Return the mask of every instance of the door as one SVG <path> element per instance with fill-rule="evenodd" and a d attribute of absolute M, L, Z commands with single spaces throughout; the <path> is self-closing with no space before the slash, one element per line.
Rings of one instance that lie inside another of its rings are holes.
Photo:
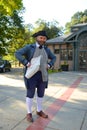
<path fill-rule="evenodd" d="M 87 71 L 87 51 L 80 51 L 79 54 L 79 70 L 82 71 Z"/>

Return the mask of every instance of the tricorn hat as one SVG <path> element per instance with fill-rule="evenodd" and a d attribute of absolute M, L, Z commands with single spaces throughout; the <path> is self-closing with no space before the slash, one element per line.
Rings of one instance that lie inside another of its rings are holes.
<path fill-rule="evenodd" d="M 42 30 L 40 31 L 39 31 L 33 34 L 32 37 L 43 36 L 47 37 L 48 40 L 48 37 L 46 33 L 46 31 Z"/>

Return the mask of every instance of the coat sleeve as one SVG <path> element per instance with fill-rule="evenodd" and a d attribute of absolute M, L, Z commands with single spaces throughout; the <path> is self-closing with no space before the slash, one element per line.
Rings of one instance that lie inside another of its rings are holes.
<path fill-rule="evenodd" d="M 51 66 L 50 67 L 54 66 L 54 64 L 56 60 L 56 56 L 53 54 L 49 48 L 47 48 L 48 58 L 49 59 L 51 60 L 47 63 Z"/>
<path fill-rule="evenodd" d="M 15 56 L 19 61 L 21 63 L 25 66 L 28 62 L 28 60 L 26 58 L 27 53 L 29 53 L 29 47 L 30 49 L 29 45 L 26 45 L 26 46 L 20 49 L 15 52 Z"/>

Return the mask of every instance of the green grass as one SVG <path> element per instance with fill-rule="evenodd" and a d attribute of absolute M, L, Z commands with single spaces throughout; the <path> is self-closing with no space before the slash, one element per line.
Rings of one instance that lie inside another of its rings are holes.
<path fill-rule="evenodd" d="M 53 73 L 58 72 L 58 70 L 54 70 L 50 69 L 48 71 L 49 74 Z"/>
<path fill-rule="evenodd" d="M 62 70 L 60 69 L 49 69 L 48 72 L 49 74 L 53 73 L 62 72 Z"/>

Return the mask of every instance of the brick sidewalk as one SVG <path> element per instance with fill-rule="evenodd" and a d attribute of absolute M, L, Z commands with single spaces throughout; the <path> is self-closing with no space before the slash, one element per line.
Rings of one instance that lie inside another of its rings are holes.
<path fill-rule="evenodd" d="M 44 109 L 49 116 L 49 118 L 47 119 L 38 118 L 36 114 L 36 100 L 34 97 L 33 110 L 34 123 L 28 123 L 25 118 L 27 113 L 26 109 L 25 98 L 25 88 L 22 75 L 17 75 L 13 76 L 12 74 L 4 74 L 0 75 L 0 123 L 0 130 L 87 130 L 87 75 L 86 73 L 74 72 L 61 72 L 59 73 L 50 74 L 49 77 L 49 86 L 46 90 L 45 98 L 43 104 Z"/>

